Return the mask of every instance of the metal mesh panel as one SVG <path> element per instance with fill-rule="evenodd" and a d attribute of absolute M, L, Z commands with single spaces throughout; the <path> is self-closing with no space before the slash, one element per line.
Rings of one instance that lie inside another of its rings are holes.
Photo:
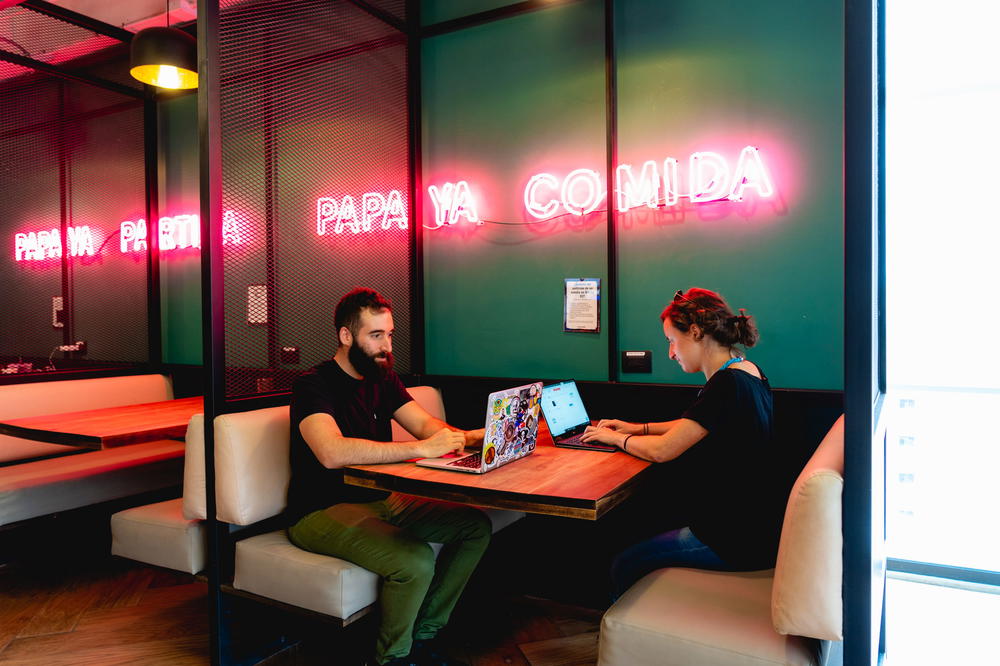
<path fill-rule="evenodd" d="M 0 12 L 0 47 L 4 50 L 22 55 L 51 64 L 58 64 L 122 43 L 117 40 L 65 22 L 20 7 L 14 6 Z"/>
<path fill-rule="evenodd" d="M 406 6 L 406 0 L 368 0 L 370 5 L 395 17 L 403 21 L 407 19 Z"/>
<path fill-rule="evenodd" d="M 102 367 L 147 360 L 145 251 L 132 256 L 121 254 L 118 241 L 119 222 L 143 215 L 145 196 L 143 162 L 143 119 L 141 102 L 85 84 L 39 76 L 26 83 L 24 78 L 0 85 L 0 211 L 0 231 L 6 249 L 0 259 L 0 282 L 4 287 L 4 312 L 0 320 L 0 369 L 23 358 L 37 370 L 47 367 L 50 356 L 57 370 L 73 366 Z M 85 354 L 53 353 L 54 347 L 78 340 L 88 342 Z M 53 305 L 53 298 L 61 299 L 62 313 Z M 63 218 L 68 228 L 65 236 L 60 229 Z"/>
<path fill-rule="evenodd" d="M 407 372 L 410 362 L 408 183 L 405 39 L 400 33 L 347 3 L 313 0 L 299 3 L 266 2 L 223 9 L 220 28 L 223 147 L 223 218 L 227 395 L 235 396 L 288 389 L 295 374 L 331 357 L 337 344 L 331 316 L 338 299 L 357 284 L 374 288 L 393 300 L 396 331 L 394 346 L 397 370 Z"/>

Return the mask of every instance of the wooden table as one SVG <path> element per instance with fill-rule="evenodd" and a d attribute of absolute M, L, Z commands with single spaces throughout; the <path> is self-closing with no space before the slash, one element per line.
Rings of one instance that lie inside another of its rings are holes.
<path fill-rule="evenodd" d="M 491 508 L 518 510 L 533 513 L 596 520 L 632 494 L 651 464 L 622 452 L 607 453 L 554 447 L 547 429 L 542 421 L 535 453 L 485 474 L 453 472 L 418 466 L 411 462 L 349 466 L 344 468 L 344 480 L 348 484 Z"/>
<path fill-rule="evenodd" d="M 192 397 L 167 401 L 14 419 L 0 423 L 0 434 L 38 441 L 60 444 L 92 449 L 102 449 L 167 438 L 183 438 L 191 416 L 203 411 L 203 397 Z"/>

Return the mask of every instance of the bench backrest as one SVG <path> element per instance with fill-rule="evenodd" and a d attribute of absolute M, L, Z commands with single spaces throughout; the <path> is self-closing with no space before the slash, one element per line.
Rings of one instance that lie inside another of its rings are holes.
<path fill-rule="evenodd" d="M 168 400 L 174 398 L 170 378 L 156 374 L 70 380 L 64 380 L 4 385 L 0 387 L 0 418 L 20 418 Z"/>
<path fill-rule="evenodd" d="M 778 633 L 830 640 L 842 640 L 842 609 L 842 504 L 844 457 L 844 419 L 842 415 L 830 429 L 798 477 L 791 491 L 785 514 L 774 577 L 771 607 L 773 624 Z"/>
<path fill-rule="evenodd" d="M 233 524 L 248 525 L 278 514 L 285 509 L 290 476 L 289 455 L 289 407 L 276 407 L 217 416 L 215 420 L 216 490 L 218 520 Z M 207 515 L 205 499 L 203 415 L 195 415 L 188 426 L 183 508 L 186 519 L 204 519 Z M 437 388 L 427 386 L 408 389 L 414 400 L 435 417 L 444 419 L 443 403 Z M 413 438 L 393 421 L 393 435 L 395 442 Z"/>

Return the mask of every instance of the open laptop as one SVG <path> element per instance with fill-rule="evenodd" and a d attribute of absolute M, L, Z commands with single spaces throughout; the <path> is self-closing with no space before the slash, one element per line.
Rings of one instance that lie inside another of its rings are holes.
<path fill-rule="evenodd" d="M 535 448 L 539 421 L 542 384 L 539 382 L 492 393 L 488 398 L 484 440 L 482 450 L 456 457 L 426 458 L 415 461 L 417 465 L 462 472 L 481 474 L 493 470 L 532 453 Z"/>
<path fill-rule="evenodd" d="M 542 410 L 555 444 L 561 447 L 610 452 L 618 450 L 615 446 L 597 442 L 582 442 L 581 438 L 586 427 L 590 425 L 590 419 L 582 401 L 575 381 L 571 380 L 543 387 L 542 392 Z"/>

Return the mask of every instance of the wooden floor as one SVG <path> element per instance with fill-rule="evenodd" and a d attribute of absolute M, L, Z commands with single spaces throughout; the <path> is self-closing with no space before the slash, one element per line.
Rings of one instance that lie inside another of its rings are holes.
<path fill-rule="evenodd" d="M 208 662 L 208 617 L 205 584 L 190 576 L 109 557 L 76 565 L 20 564 L 0 567 L 0 664 L 93 665 L 141 664 L 145 666 L 203 664 Z M 572 666 L 596 663 L 600 611 L 555 603 L 521 595 L 489 600 L 489 613 L 468 612 L 441 636 L 449 653 L 473 666 Z M 329 640 L 322 637 L 334 632 L 314 632 L 311 638 L 294 641 L 264 661 L 269 666 L 360 663 L 370 644 L 373 623 L 368 622 Z M 73 558 L 68 552 L 63 562 Z"/>

